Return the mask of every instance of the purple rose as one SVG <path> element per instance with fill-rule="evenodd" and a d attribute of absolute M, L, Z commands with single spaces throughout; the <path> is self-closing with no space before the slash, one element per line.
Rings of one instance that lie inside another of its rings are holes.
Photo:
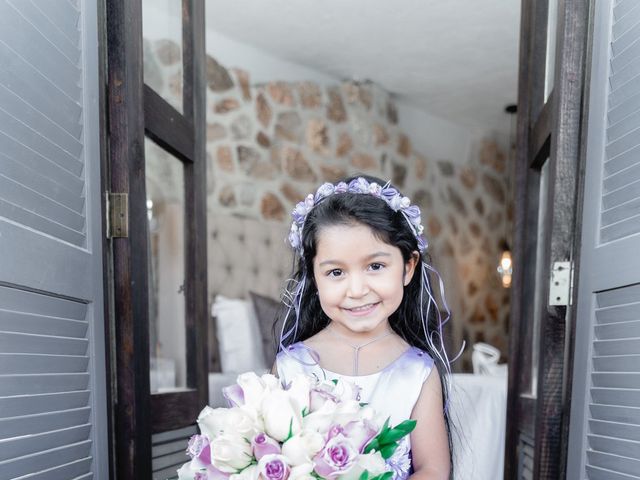
<path fill-rule="evenodd" d="M 395 188 L 391 187 L 387 187 L 382 189 L 381 194 L 387 201 L 388 202 L 393 198 L 399 194 L 399 193 Z"/>
<path fill-rule="evenodd" d="M 344 182 L 339 182 L 335 187 L 334 193 L 346 193 L 348 190 L 348 185 Z"/>
<path fill-rule="evenodd" d="M 333 194 L 335 190 L 335 188 L 333 184 L 329 183 L 325 183 L 319 187 L 314 198 L 315 202 L 317 202 L 322 199 Z"/>
<path fill-rule="evenodd" d="M 234 384 L 229 386 L 222 388 L 222 392 L 230 407 L 239 407 L 245 404 L 244 396 L 244 392 L 239 384 Z"/>
<path fill-rule="evenodd" d="M 270 454 L 262 457 L 258 462 L 258 469 L 262 477 L 267 480 L 285 480 L 289 477 L 290 469 L 285 456 L 278 454 Z"/>
<path fill-rule="evenodd" d="M 421 213 L 419 208 L 415 205 L 411 205 L 403 210 L 404 212 L 411 221 L 413 224 L 420 223 L 420 217 Z"/>
<path fill-rule="evenodd" d="M 264 455 L 281 454 L 281 449 L 279 443 L 275 440 L 264 433 L 258 433 L 252 440 L 252 444 L 253 454 L 255 458 L 259 461 Z"/>
<path fill-rule="evenodd" d="M 210 439 L 205 435 L 196 434 L 190 438 L 187 449 L 187 453 L 191 458 L 204 466 L 208 466 L 211 465 Z"/>
<path fill-rule="evenodd" d="M 347 437 L 343 433 L 339 433 L 327 441 L 324 447 L 314 458 L 316 464 L 315 471 L 321 476 L 328 478 L 344 474 L 352 468 L 358 455 L 358 451 Z"/>

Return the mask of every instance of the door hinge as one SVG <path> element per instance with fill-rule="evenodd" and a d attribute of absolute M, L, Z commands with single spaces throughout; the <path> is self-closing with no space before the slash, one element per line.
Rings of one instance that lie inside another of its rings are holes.
<path fill-rule="evenodd" d="M 573 266 L 572 262 L 566 261 L 561 261 L 559 262 L 554 262 L 552 267 L 551 274 L 549 292 L 549 306 L 568 306 L 571 302 L 573 278 Z"/>
<path fill-rule="evenodd" d="M 116 193 L 106 192 L 106 230 L 107 238 L 119 238 L 128 237 L 129 222 L 128 203 L 128 194 L 124 193 Z"/>

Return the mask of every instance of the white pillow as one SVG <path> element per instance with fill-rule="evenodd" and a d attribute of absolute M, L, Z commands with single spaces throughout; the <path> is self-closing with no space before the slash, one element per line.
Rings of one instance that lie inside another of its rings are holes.
<path fill-rule="evenodd" d="M 241 373 L 248 371 L 254 371 L 259 374 L 264 373 L 268 368 L 265 364 L 260 331 L 251 301 L 240 299 L 231 299 L 218 294 L 215 299 L 212 309 L 212 314 L 216 320 L 217 333 L 222 371 L 226 373 L 234 372 Z"/>

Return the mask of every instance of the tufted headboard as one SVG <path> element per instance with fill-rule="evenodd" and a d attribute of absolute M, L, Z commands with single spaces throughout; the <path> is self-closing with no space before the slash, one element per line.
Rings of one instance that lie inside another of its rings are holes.
<path fill-rule="evenodd" d="M 210 301 L 218 294 L 233 298 L 248 298 L 249 290 L 279 300 L 285 279 L 290 276 L 292 267 L 292 252 L 285 242 L 289 226 L 285 224 L 269 222 L 232 216 L 210 215 L 208 219 L 208 284 Z"/>

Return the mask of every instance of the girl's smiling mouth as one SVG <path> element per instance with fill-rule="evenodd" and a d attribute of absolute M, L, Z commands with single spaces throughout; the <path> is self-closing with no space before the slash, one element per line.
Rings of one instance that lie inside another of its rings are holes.
<path fill-rule="evenodd" d="M 351 314 L 358 316 L 362 316 L 366 315 L 370 313 L 378 306 L 380 302 L 373 303 L 369 303 L 361 306 L 350 308 L 342 308 Z"/>

